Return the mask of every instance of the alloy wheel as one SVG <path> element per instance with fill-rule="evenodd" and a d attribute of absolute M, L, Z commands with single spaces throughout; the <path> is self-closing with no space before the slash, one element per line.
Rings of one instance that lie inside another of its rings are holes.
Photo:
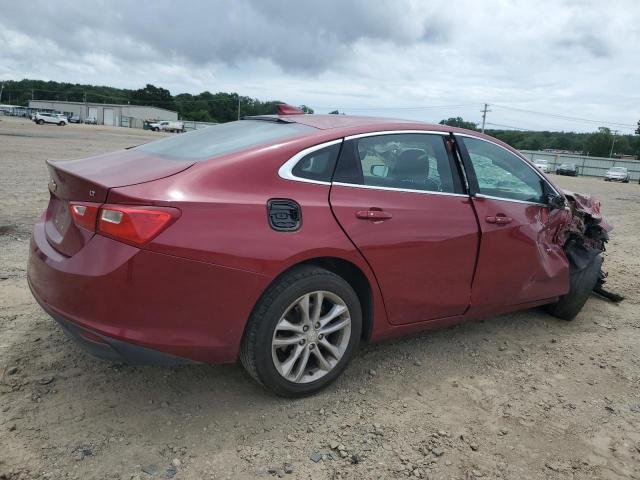
<path fill-rule="evenodd" d="M 347 349 L 351 334 L 351 319 L 349 310 L 344 300 L 334 293 L 326 291 L 314 291 L 301 296 L 288 307 L 277 323 L 272 338 L 272 359 L 279 374 L 287 380 L 296 383 L 307 383 L 318 380 L 328 373 L 337 365 Z"/>

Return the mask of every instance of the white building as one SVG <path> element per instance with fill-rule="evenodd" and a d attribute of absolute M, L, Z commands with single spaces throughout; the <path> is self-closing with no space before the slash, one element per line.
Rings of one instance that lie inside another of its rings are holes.
<path fill-rule="evenodd" d="M 65 114 L 70 117 L 72 116 L 79 117 L 82 122 L 87 118 L 93 117 L 97 119 L 97 123 L 112 126 L 118 126 L 142 128 L 142 124 L 144 120 L 165 120 L 174 121 L 178 120 L 178 116 L 177 112 L 157 107 L 123 104 L 108 104 L 84 102 L 50 101 L 48 100 L 29 100 L 29 108 L 33 109 L 60 112 Z"/>

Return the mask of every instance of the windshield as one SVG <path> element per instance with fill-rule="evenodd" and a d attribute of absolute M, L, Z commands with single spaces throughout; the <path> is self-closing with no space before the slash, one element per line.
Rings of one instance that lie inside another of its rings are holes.
<path fill-rule="evenodd" d="M 535 160 L 534 164 L 541 164 L 546 165 L 548 162 L 545 160 Z"/>
<path fill-rule="evenodd" d="M 622 167 L 612 167 L 610 170 L 613 172 L 620 172 L 624 173 L 628 170 L 626 168 Z"/>
<path fill-rule="evenodd" d="M 169 159 L 200 161 L 262 145 L 268 144 L 303 135 L 316 129 L 300 124 L 252 120 L 241 120 L 213 126 L 155 141 L 134 148 L 135 149 Z"/>
<path fill-rule="evenodd" d="M 575 168 L 575 164 L 569 163 L 563 163 L 561 166 L 561 168 Z"/>

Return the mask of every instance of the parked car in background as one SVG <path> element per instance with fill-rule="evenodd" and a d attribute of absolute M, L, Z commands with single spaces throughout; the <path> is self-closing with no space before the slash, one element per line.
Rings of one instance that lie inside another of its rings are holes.
<path fill-rule="evenodd" d="M 627 168 L 623 167 L 612 167 L 606 172 L 604 180 L 607 181 L 616 181 L 626 183 L 630 182 L 630 176 Z"/>
<path fill-rule="evenodd" d="M 57 124 L 55 125 L 64 126 L 69 123 L 67 118 L 63 114 L 55 113 L 37 112 L 33 117 L 33 121 L 37 124 L 42 125 L 46 123 Z"/>
<path fill-rule="evenodd" d="M 558 166 L 555 173 L 559 175 L 578 176 L 578 169 L 575 163 L 574 163 L 566 162 L 568 163 L 563 163 L 559 166 Z"/>
<path fill-rule="evenodd" d="M 72 116 L 68 118 L 69 123 L 77 123 L 77 124 L 81 123 L 81 121 L 80 117 L 76 115 L 72 115 Z"/>
<path fill-rule="evenodd" d="M 96 125 L 97 123 L 97 118 L 95 117 L 86 117 L 84 121 L 85 124 L 91 124 Z"/>
<path fill-rule="evenodd" d="M 541 159 L 537 159 L 535 160 L 534 161 L 534 165 L 540 170 L 545 173 L 550 173 L 551 169 L 547 160 Z"/>
<path fill-rule="evenodd" d="M 184 132 L 184 123 L 180 121 L 161 121 L 159 122 L 151 123 L 150 126 L 151 130 L 155 131 L 176 132 Z"/>
<path fill-rule="evenodd" d="M 436 327 L 543 305 L 555 316 L 571 321 L 579 312 L 601 277 L 602 252 L 611 227 L 600 214 L 600 202 L 592 197 L 562 191 L 516 150 L 500 141 L 469 130 L 417 122 L 339 115 L 308 115 L 290 106 L 279 114 L 245 118 L 84 160 L 48 161 L 50 201 L 45 215 L 38 218 L 30 243 L 27 280 L 36 299 L 70 337 L 98 356 L 118 362 L 172 364 L 241 362 L 251 376 L 278 395 L 306 396 L 328 385 L 342 373 L 362 341 L 376 341 Z"/>

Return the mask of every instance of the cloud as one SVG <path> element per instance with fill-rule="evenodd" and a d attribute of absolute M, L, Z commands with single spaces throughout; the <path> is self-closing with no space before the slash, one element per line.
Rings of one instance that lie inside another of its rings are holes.
<path fill-rule="evenodd" d="M 462 115 L 478 121 L 480 105 L 485 102 L 631 124 L 640 118 L 637 61 L 640 56 L 640 31 L 635 0 L 591 1 L 460 0 L 456 2 L 409 0 L 374 2 L 367 0 L 286 0 L 150 1 L 98 0 L 93 2 L 61 1 L 10 2 L 4 6 L 0 24 L 0 78 L 40 78 L 137 88 L 148 82 L 167 87 L 174 93 L 229 90 L 264 98 L 278 98 L 322 108 L 339 108 L 356 113 L 390 114 L 437 121 L 439 116 Z M 588 125 L 497 109 L 491 114 L 496 122 L 527 128 L 591 129 Z M 450 110 L 409 110 L 403 106 L 468 105 Z"/>

